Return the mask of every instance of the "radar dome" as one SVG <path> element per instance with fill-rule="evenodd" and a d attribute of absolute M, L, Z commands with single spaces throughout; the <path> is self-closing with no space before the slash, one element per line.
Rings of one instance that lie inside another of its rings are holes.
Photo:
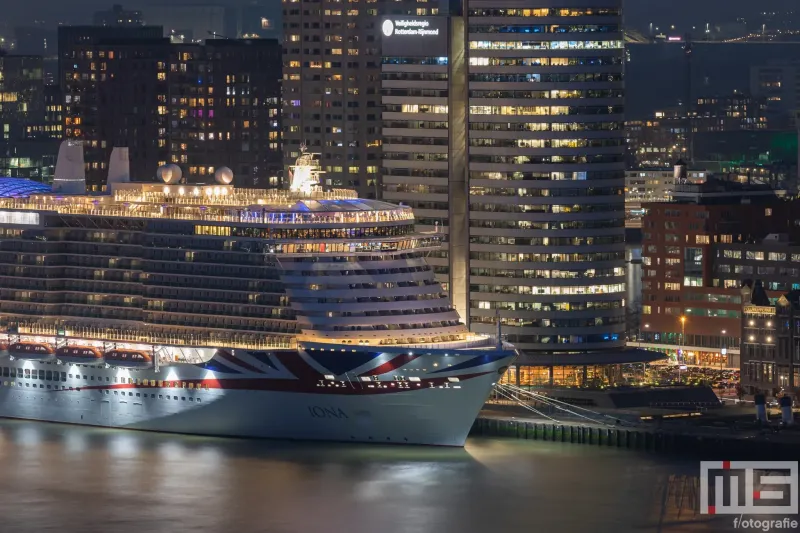
<path fill-rule="evenodd" d="M 171 179 L 171 171 L 168 165 L 163 165 L 158 167 L 156 174 L 157 178 L 162 181 L 168 183 Z"/>
<path fill-rule="evenodd" d="M 234 177 L 233 173 L 231 169 L 227 167 L 221 167 L 216 170 L 215 175 L 215 181 L 220 184 L 224 185 L 228 185 L 232 183 Z"/>
<path fill-rule="evenodd" d="M 157 177 L 166 184 L 174 184 L 179 182 L 182 176 L 182 172 L 179 166 L 175 164 L 167 164 L 159 167 L 157 171 Z"/>

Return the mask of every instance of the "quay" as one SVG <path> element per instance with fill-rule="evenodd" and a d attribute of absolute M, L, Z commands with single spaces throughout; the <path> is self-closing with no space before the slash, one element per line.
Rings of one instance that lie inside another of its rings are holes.
<path fill-rule="evenodd" d="M 617 448 L 640 452 L 672 454 L 701 459 L 750 460 L 762 459 L 777 460 L 797 460 L 800 455 L 800 431 L 796 426 L 778 431 L 777 425 L 760 427 L 750 424 L 703 425 L 712 422 L 703 420 L 707 415 L 699 412 L 683 414 L 691 418 L 691 423 L 673 422 L 669 420 L 687 420 L 687 418 L 667 419 L 661 422 L 648 422 L 634 423 L 628 418 L 616 420 L 608 424 L 579 420 L 557 421 L 528 416 L 529 412 L 517 413 L 510 409 L 499 410 L 488 405 L 474 423 L 470 436 L 475 437 L 511 438 L 523 440 L 557 442 Z"/>

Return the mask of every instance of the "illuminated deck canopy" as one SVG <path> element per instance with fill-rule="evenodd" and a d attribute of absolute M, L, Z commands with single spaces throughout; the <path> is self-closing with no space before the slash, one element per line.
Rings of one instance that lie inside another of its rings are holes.
<path fill-rule="evenodd" d="M 0 177 L 0 198 L 25 198 L 35 194 L 51 192 L 51 187 L 46 184 L 26 179 L 18 178 Z"/>

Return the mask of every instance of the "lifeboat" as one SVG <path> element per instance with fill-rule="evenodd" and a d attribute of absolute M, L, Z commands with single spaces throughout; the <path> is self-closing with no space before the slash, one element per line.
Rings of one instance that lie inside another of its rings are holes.
<path fill-rule="evenodd" d="M 8 350 L 9 346 L 8 342 L 2 341 L 4 342 L 0 342 L 0 356 L 5 356 L 9 354 Z"/>
<path fill-rule="evenodd" d="M 51 344 L 31 342 L 18 342 L 10 345 L 8 348 L 9 355 L 17 359 L 37 361 L 50 361 L 55 359 L 55 350 Z"/>
<path fill-rule="evenodd" d="M 61 347 L 56 350 L 56 356 L 58 360 L 64 363 L 75 364 L 93 364 L 102 363 L 103 359 L 103 354 L 99 349 L 89 346 L 70 345 Z"/>
<path fill-rule="evenodd" d="M 142 369 L 153 368 L 153 363 L 152 356 L 145 351 L 129 349 L 114 349 L 105 352 L 104 356 L 105 362 L 109 365 L 124 368 Z"/>

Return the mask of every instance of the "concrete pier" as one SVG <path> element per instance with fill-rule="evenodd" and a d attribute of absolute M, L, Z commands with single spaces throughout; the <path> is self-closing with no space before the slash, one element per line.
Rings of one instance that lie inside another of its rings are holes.
<path fill-rule="evenodd" d="M 731 433 L 705 431 L 699 428 L 670 428 L 647 426 L 607 426 L 599 424 L 572 422 L 554 422 L 541 419 L 530 419 L 482 414 L 474 423 L 471 436 L 499 437 L 611 447 L 643 452 L 677 454 L 699 458 L 737 460 L 751 459 L 796 460 L 800 449 L 800 433 L 793 431 L 774 433 L 770 431 Z"/>

